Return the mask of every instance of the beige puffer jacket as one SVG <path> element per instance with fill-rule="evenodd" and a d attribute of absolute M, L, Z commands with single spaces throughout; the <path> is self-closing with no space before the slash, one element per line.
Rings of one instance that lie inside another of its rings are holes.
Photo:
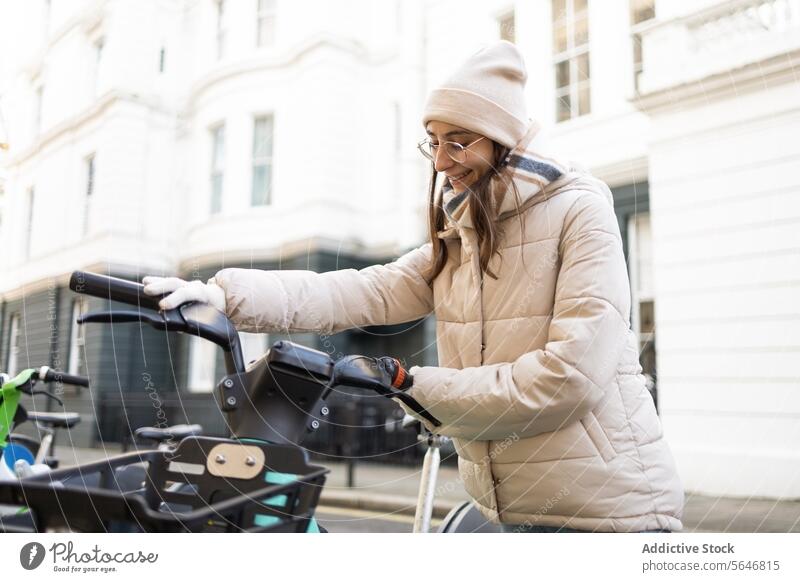
<path fill-rule="evenodd" d="M 630 328 L 630 289 L 611 193 L 602 182 L 541 156 L 535 124 L 513 152 L 503 177 L 518 186 L 520 207 L 502 185 L 495 188 L 503 230 L 500 253 L 489 264 L 497 279 L 480 274 L 476 238 L 463 197 L 444 192 L 449 227 L 438 235 L 448 244 L 449 262 L 430 287 L 422 276 L 432 256 L 429 243 L 390 264 L 318 274 L 304 271 L 221 270 L 214 281 L 225 289 L 228 315 L 241 330 L 332 333 L 359 326 L 394 324 L 436 313 L 439 367 L 413 367 L 414 384 L 409 393 L 443 422 L 436 432 L 453 437 L 465 487 L 487 519 L 508 524 L 528 523 L 609 532 L 658 529 L 681 530 L 683 490 L 638 362 L 637 340 Z"/>

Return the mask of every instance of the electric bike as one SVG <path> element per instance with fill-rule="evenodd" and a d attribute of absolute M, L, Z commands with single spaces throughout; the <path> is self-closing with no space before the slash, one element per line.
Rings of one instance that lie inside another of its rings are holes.
<path fill-rule="evenodd" d="M 278 532 L 320 532 L 314 513 L 328 469 L 309 463 L 307 452 L 298 445 L 306 434 L 319 428 L 329 413 L 324 399 L 337 384 L 360 387 L 404 402 L 410 409 L 436 426 L 439 422 L 410 395 L 382 384 L 365 369 L 351 367 L 334 374 L 334 363 L 327 354 L 286 341 L 276 342 L 264 356 L 245 368 L 239 337 L 231 321 L 213 306 L 193 302 L 160 312 L 157 298 L 145 295 L 141 284 L 102 275 L 75 271 L 69 283 L 73 291 L 125 304 L 131 308 L 87 313 L 77 323 L 144 323 L 164 332 L 195 335 L 212 342 L 223 350 L 226 372 L 214 389 L 215 402 L 228 427 L 229 438 L 189 435 L 170 449 L 128 453 L 80 466 L 59 469 L 21 479 L 0 482 L 0 503 L 20 507 L 29 517 L 30 525 L 0 524 L 2 530 L 7 531 Z M 143 478 L 120 480 L 119 474 L 135 466 Z"/>

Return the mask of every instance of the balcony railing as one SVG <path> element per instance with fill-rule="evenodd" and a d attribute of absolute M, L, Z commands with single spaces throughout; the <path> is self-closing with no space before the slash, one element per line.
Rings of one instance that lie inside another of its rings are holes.
<path fill-rule="evenodd" d="M 640 93 L 646 94 L 693 82 L 715 74 L 725 73 L 800 49 L 800 0 L 730 0 L 719 3 L 697 12 L 662 22 L 657 21 L 642 31 L 643 71 L 639 86 Z"/>

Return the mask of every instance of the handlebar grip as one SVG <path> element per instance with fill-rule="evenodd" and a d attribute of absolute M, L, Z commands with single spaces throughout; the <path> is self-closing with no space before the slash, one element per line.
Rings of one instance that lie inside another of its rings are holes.
<path fill-rule="evenodd" d="M 138 283 L 114 277 L 80 271 L 74 271 L 70 277 L 69 288 L 74 292 L 104 299 L 108 299 L 135 306 L 142 307 L 158 311 L 159 307 L 158 302 L 163 297 L 146 295 L 143 290 L 144 286 Z"/>
<path fill-rule="evenodd" d="M 84 376 L 68 374 L 48 368 L 47 372 L 42 380 L 45 382 L 58 382 L 71 385 L 89 387 L 89 378 Z"/>

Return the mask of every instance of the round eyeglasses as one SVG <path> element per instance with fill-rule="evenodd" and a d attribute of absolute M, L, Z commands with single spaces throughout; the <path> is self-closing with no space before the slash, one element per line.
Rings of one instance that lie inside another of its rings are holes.
<path fill-rule="evenodd" d="M 455 142 L 451 142 L 433 143 L 430 139 L 426 139 L 420 142 L 417 147 L 424 157 L 434 162 L 438 148 L 443 147 L 446 154 L 454 161 L 458 163 L 464 163 L 466 160 L 468 148 L 486 138 L 482 136 L 474 141 L 465 145 Z"/>

